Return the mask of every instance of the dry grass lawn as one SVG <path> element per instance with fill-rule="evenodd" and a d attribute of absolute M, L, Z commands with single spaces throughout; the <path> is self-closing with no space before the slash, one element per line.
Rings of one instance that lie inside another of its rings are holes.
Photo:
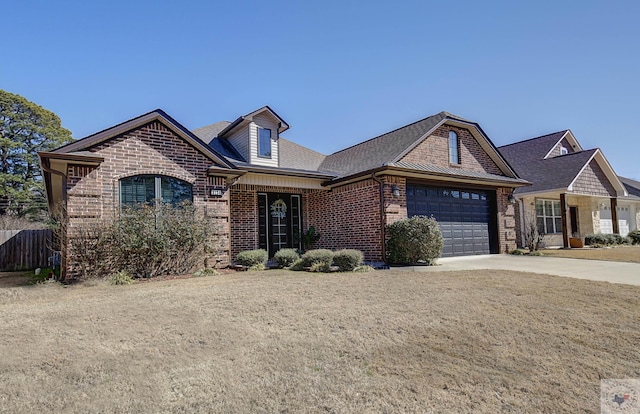
<path fill-rule="evenodd" d="M 415 273 L 394 270 L 357 274 L 315 274 L 273 271 L 140 283 L 130 286 L 110 286 L 104 283 L 64 287 L 54 284 L 0 288 L 0 412 L 218 412 L 231 413 L 318 412 L 341 413 L 376 412 L 462 412 L 485 413 L 508 412 L 598 412 L 600 378 L 639 378 L 640 370 L 640 287 L 502 271 Z"/>
<path fill-rule="evenodd" d="M 608 261 L 631 262 L 640 263 L 640 246 L 636 245 L 634 246 L 620 246 L 612 248 L 596 248 L 574 249 L 550 249 L 542 251 L 545 256 L 571 258 L 579 259 L 600 260 Z"/>

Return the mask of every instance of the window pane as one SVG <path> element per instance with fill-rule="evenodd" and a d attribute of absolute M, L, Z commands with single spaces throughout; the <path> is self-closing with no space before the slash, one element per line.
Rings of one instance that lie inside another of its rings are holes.
<path fill-rule="evenodd" d="M 559 216 L 561 215 L 560 203 L 559 201 L 555 201 L 553 202 L 554 210 L 554 215 Z"/>
<path fill-rule="evenodd" d="M 460 164 L 459 149 L 459 144 L 458 137 L 456 133 L 450 130 L 449 135 L 449 146 L 450 164 Z"/>
<path fill-rule="evenodd" d="M 259 157 L 271 157 L 271 129 L 265 129 L 259 128 Z"/>
<path fill-rule="evenodd" d="M 552 206 L 552 202 L 550 201 L 544 201 L 544 205 L 545 215 L 548 216 L 552 216 L 553 214 Z"/>
<path fill-rule="evenodd" d="M 155 180 L 153 176 L 145 175 L 138 176 L 125 178 L 120 181 L 121 197 L 121 204 L 132 205 L 140 203 L 151 203 L 155 197 Z"/>
<path fill-rule="evenodd" d="M 555 233 L 554 228 L 553 226 L 554 222 L 552 218 L 546 218 L 546 227 L 547 233 Z"/>
<path fill-rule="evenodd" d="M 162 201 L 166 203 L 177 204 L 184 201 L 192 201 L 192 186 L 187 182 L 171 177 L 161 177 L 161 195 Z"/>
<path fill-rule="evenodd" d="M 556 233 L 558 233 L 562 232 L 562 219 L 560 218 L 555 218 L 555 229 Z"/>
<path fill-rule="evenodd" d="M 537 215 L 539 216 L 543 216 L 544 214 L 544 205 L 542 200 L 536 200 L 536 207 Z"/>
<path fill-rule="evenodd" d="M 539 232 L 544 233 L 546 233 L 545 228 L 544 222 L 544 218 L 540 217 L 538 217 L 537 220 L 537 225 Z"/>

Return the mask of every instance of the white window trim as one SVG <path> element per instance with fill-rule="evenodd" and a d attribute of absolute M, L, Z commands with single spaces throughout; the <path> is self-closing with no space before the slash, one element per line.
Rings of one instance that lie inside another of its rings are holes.
<path fill-rule="evenodd" d="M 272 159 L 273 157 L 273 132 L 270 128 L 266 128 L 258 127 L 257 130 L 257 154 L 259 158 L 268 159 Z M 263 130 L 268 130 L 269 132 L 269 155 L 262 155 L 260 146 L 261 142 L 261 131 Z"/>
<path fill-rule="evenodd" d="M 560 200 L 535 198 L 536 223 L 538 218 L 543 218 L 543 221 L 545 229 L 545 234 L 562 234 L 562 217 L 561 206 L 557 207 L 559 211 L 556 212 L 555 204 L 560 202 Z M 548 232 L 546 227 L 546 219 L 551 218 L 554 226 L 553 232 Z M 546 215 L 545 202 L 551 202 L 552 210 L 551 215 Z M 538 215 L 538 202 L 542 202 L 543 215 Z M 561 227 L 559 229 L 555 228 L 556 219 L 560 219 L 561 223 Z"/>
<path fill-rule="evenodd" d="M 460 142 L 458 134 L 454 131 L 450 130 L 448 135 L 449 157 L 449 164 L 457 166 L 461 165 Z M 455 153 L 456 157 L 455 161 L 452 161 L 453 151 L 451 151 L 455 148 Z M 453 148 L 451 144 L 453 139 L 454 136 L 456 143 Z"/>

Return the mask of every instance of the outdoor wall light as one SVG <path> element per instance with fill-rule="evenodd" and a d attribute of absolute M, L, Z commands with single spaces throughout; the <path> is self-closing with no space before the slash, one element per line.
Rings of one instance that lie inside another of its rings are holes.
<path fill-rule="evenodd" d="M 391 188 L 393 196 L 395 197 L 399 197 L 400 195 L 400 191 L 399 187 L 395 184 L 392 184 Z"/>
<path fill-rule="evenodd" d="M 516 199 L 514 195 L 512 194 L 511 193 L 508 197 L 508 202 L 512 204 L 515 204 L 516 203 Z"/>

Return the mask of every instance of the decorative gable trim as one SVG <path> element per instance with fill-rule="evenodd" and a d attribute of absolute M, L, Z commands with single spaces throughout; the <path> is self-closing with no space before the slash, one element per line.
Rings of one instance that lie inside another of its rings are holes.
<path fill-rule="evenodd" d="M 549 158 L 551 154 L 560 143 L 565 139 L 569 142 L 575 152 L 583 151 L 583 149 L 573 134 L 570 130 L 566 130 L 564 134 L 560 138 L 550 149 L 548 153 L 543 157 L 545 159 Z"/>
<path fill-rule="evenodd" d="M 207 145 L 196 136 L 160 109 L 153 111 L 99 132 L 66 145 L 51 152 L 57 154 L 77 153 L 121 135 L 153 122 L 158 122 L 164 126 L 191 145 L 216 164 L 232 169 L 236 168 L 223 157 Z"/>

